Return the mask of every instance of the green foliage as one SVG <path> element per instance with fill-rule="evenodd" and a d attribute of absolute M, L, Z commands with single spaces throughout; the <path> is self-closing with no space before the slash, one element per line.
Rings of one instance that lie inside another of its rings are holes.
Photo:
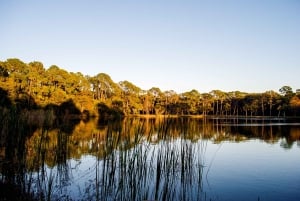
<path fill-rule="evenodd" d="M 1 62 L 0 64 L 0 76 L 4 78 L 8 77 L 9 75 L 8 71 L 7 70 L 4 66 L 1 65 Z"/>
<path fill-rule="evenodd" d="M 104 103 L 98 103 L 97 105 L 99 116 L 99 120 L 110 120 L 121 119 L 124 115 L 123 113 L 118 106 L 119 106 L 120 102 L 114 102 L 114 107 L 110 107 L 108 106 Z"/>
<path fill-rule="evenodd" d="M 293 94 L 292 88 L 289 86 L 284 86 L 280 88 L 279 91 L 283 96 L 292 96 Z"/>
<path fill-rule="evenodd" d="M 1 88 L 0 89 L 0 107 L 11 107 L 11 102 L 8 96 L 8 92 L 6 91 Z"/>
<path fill-rule="evenodd" d="M 280 94 L 273 91 L 267 91 L 263 93 L 252 94 L 238 91 L 228 92 L 224 92 L 220 90 L 214 90 L 209 93 L 199 93 L 196 89 L 179 94 L 172 90 L 162 92 L 158 87 L 153 87 L 148 90 L 143 90 L 127 80 L 116 83 L 112 80 L 110 76 L 104 73 L 100 73 L 94 76 L 86 76 L 80 73 L 69 72 L 55 65 L 45 69 L 42 62 L 34 61 L 27 64 L 16 58 L 12 58 L 5 61 L 0 62 L 0 87 L 7 92 L 7 96 L 11 102 L 16 103 L 21 107 L 37 107 L 31 103 L 43 106 L 50 104 L 58 105 L 70 99 L 74 100 L 74 104 L 81 112 L 86 111 L 92 115 L 99 115 L 97 104 L 103 103 L 110 108 L 118 111 L 125 115 L 136 114 L 156 114 L 199 115 L 262 115 L 262 116 L 269 115 L 299 115 L 298 102 L 290 86 L 284 86 L 279 89 Z M 2 104 L 8 104 L 5 100 Z"/>

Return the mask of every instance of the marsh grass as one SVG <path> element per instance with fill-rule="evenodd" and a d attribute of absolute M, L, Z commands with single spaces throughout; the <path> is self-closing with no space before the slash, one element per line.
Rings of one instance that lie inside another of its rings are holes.
<path fill-rule="evenodd" d="M 108 126 L 103 149 L 105 153 L 96 159 L 94 184 L 88 185 L 86 190 L 89 194 L 88 198 L 94 200 L 131 200 L 135 201 L 146 200 L 206 200 L 203 190 L 203 176 L 205 143 L 193 143 L 191 140 L 183 139 L 188 133 L 187 128 L 183 131 L 181 139 L 171 133 L 170 128 L 171 124 L 174 123 L 172 119 L 167 119 L 158 125 L 158 132 L 152 132 L 156 129 L 145 129 L 146 121 L 142 121 L 140 125 L 132 129 L 131 124 L 125 125 L 115 130 Z M 154 144 L 148 141 L 154 135 L 159 136 L 159 141 Z M 94 191 L 90 190 L 92 185 L 95 189 Z M 99 145 L 102 143 L 99 137 Z"/>
<path fill-rule="evenodd" d="M 31 199 L 32 194 L 28 188 L 26 188 L 26 182 L 27 184 L 25 173 L 26 165 L 26 160 L 25 141 L 28 135 L 29 135 L 33 132 L 34 128 L 28 126 L 26 122 L 27 120 L 24 114 L 20 115 L 18 110 L 13 107 L 10 109 L 4 108 L 0 108 L 1 140 L 0 146 L 2 151 L 0 164 L 1 166 L 1 180 L 0 182 L 2 186 L 1 191 L 8 191 L 15 188 L 16 194 L 4 195 L 4 199 L 21 199 L 23 196 L 25 200 Z M 13 197 L 17 195 L 20 197 Z"/>
<path fill-rule="evenodd" d="M 66 163 L 68 150 L 67 151 L 68 138 L 68 134 L 62 132 L 58 132 L 56 137 L 57 141 L 56 151 L 52 158 L 53 158 L 52 164 L 58 164 L 54 170 L 45 165 L 49 159 L 49 129 L 52 129 L 56 117 L 55 116 L 53 110 L 41 110 L 43 109 L 29 110 L 26 109 L 20 110 L 12 106 L 10 109 L 4 108 L 0 108 L 1 140 L 0 146 L 1 150 L 0 166 L 1 170 L 0 179 L 2 186 L 1 190 L 10 189 L 15 188 L 19 193 L 17 198 L 15 194 L 7 195 L 10 197 L 3 197 L 3 199 L 14 200 L 53 200 L 53 195 L 58 191 L 59 187 L 55 185 L 56 181 L 65 181 L 69 180 L 63 175 L 68 175 L 68 171 Z M 30 146 L 26 141 L 34 135 L 37 133 L 36 140 Z"/>
<path fill-rule="evenodd" d="M 83 200 L 99 200 L 103 201 L 118 200 L 122 201 L 129 200 L 135 201 L 146 200 L 185 200 L 189 201 L 200 200 L 206 200 L 205 193 L 203 189 L 203 170 L 205 163 L 204 157 L 206 146 L 205 141 L 193 139 L 190 128 L 185 125 L 189 123 L 186 119 L 167 118 L 158 120 L 152 119 L 137 120 L 133 119 L 119 123 L 109 123 L 105 128 L 104 133 L 100 131 L 92 134 L 91 153 L 95 158 L 95 162 L 80 179 L 85 183 L 84 188 L 78 185 L 78 190 Z M 18 140 L 13 142 L 19 144 L 19 148 L 24 152 L 16 151 L 10 153 L 17 156 L 19 162 L 19 175 L 15 169 L 12 174 L 14 182 L 19 181 L 24 192 L 31 194 L 38 200 L 68 200 L 77 199 L 68 194 L 68 188 L 72 179 L 72 171 L 68 162 L 70 153 L 69 144 L 69 134 L 62 129 L 54 129 L 55 115 L 50 111 L 36 111 L 32 113 L 25 111 L 22 118 L 16 118 L 12 115 L 11 119 L 0 117 L 5 126 L 2 130 L 19 131 Z M 33 136 L 29 145 L 25 143 L 26 137 L 21 138 L 19 134 L 30 131 Z M 9 175 L 4 171 L 1 177 L 7 180 Z M 6 147 L 14 150 L 17 144 L 12 144 Z M 26 158 L 26 150 L 31 153 L 31 158 Z"/>

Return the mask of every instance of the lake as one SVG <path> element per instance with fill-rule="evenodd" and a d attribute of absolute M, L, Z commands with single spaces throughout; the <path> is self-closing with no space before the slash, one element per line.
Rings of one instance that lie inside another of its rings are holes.
<path fill-rule="evenodd" d="M 299 119 L 268 118 L 215 118 L 203 119 L 186 117 L 184 118 L 127 118 L 121 121 L 112 122 L 93 120 L 78 123 L 71 129 L 48 129 L 42 128 L 36 129 L 26 141 L 25 145 L 26 151 L 25 170 L 22 176 L 23 185 L 41 199 L 48 200 L 99 200 L 103 201 L 120 200 L 131 200 L 135 201 L 148 200 L 177 200 L 192 201 L 196 200 L 245 201 L 287 201 L 300 200 L 300 123 Z"/>

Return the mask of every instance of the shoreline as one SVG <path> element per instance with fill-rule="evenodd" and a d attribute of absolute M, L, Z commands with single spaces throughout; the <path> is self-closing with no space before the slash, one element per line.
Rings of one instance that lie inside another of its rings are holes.
<path fill-rule="evenodd" d="M 291 119 L 300 119 L 300 116 L 257 116 L 233 115 L 169 115 L 157 114 L 159 115 L 151 114 L 129 114 L 124 116 L 125 117 L 147 118 L 188 118 L 207 119 L 272 119 L 276 120 Z"/>
<path fill-rule="evenodd" d="M 128 117 L 145 118 L 179 118 L 183 117 L 196 118 L 204 118 L 204 115 L 170 115 L 172 114 L 168 115 L 158 114 L 159 115 L 151 114 L 128 114 L 130 115 L 126 115 L 123 117 Z"/>

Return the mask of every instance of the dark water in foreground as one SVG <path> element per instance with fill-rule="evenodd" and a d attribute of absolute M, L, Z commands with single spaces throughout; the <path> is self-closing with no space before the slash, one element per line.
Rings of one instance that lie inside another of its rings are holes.
<path fill-rule="evenodd" d="M 300 200 L 300 122 L 280 120 L 242 119 L 237 120 L 219 119 L 213 119 L 207 120 L 188 118 L 154 119 L 144 119 L 132 118 L 119 122 L 107 123 L 92 121 L 86 123 L 82 122 L 76 126 L 72 133 L 66 133 L 58 129 L 51 130 L 39 129 L 26 141 L 26 160 L 23 184 L 40 198 L 52 200 L 169 200 L 218 200 L 227 201 L 241 200 L 245 201 L 268 200 L 273 201 Z"/>

